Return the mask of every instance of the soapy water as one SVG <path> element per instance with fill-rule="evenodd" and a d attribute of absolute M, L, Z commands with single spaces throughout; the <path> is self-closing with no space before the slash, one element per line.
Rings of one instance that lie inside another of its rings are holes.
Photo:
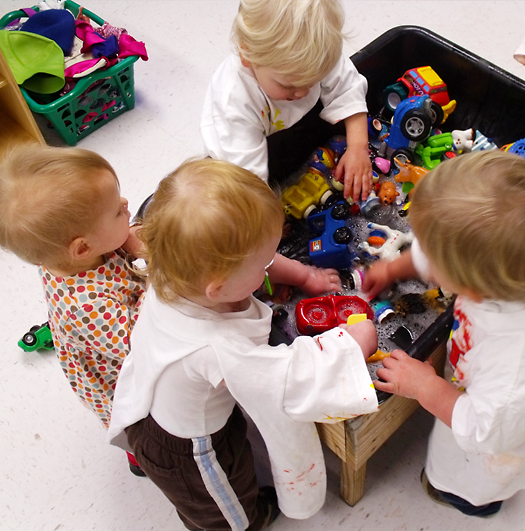
<path fill-rule="evenodd" d="M 386 292 L 381 294 L 371 302 L 352 280 L 352 271 L 357 270 L 363 271 L 374 264 L 377 259 L 358 249 L 359 244 L 367 240 L 372 229 L 368 227 L 369 222 L 388 226 L 393 229 L 408 232 L 410 228 L 406 217 L 399 215 L 406 197 L 399 183 L 395 183 L 399 194 L 397 201 L 390 205 L 381 205 L 366 218 L 361 214 L 351 216 L 346 223 L 352 232 L 353 238 L 349 247 L 357 255 L 352 268 L 340 271 L 342 290 L 336 295 L 348 295 L 357 296 L 368 302 L 373 309 L 378 301 L 388 301 L 394 311 L 387 314 L 381 322 L 374 321 L 378 333 L 379 349 L 387 353 L 399 348 L 405 350 L 432 324 L 451 301 L 446 300 L 429 304 L 426 298 L 415 296 L 409 296 L 409 305 L 402 305 L 401 312 L 396 311 L 396 304 L 409 294 L 423 294 L 433 287 L 418 280 L 412 280 L 396 283 Z M 279 250 L 285 256 L 296 259 L 304 263 L 309 263 L 308 246 L 310 239 L 314 237 L 310 232 L 306 221 L 290 220 L 288 230 L 283 237 Z M 296 292 L 289 301 L 279 304 L 287 312 L 288 317 L 277 325 L 291 341 L 298 336 L 295 315 L 295 306 L 299 301 L 308 297 L 301 293 Z M 376 379 L 376 370 L 382 366 L 382 361 L 367 364 L 372 379 Z M 321 314 L 317 320 L 312 314 L 314 322 L 323 321 L 326 316 Z M 410 302 L 411 297 L 415 299 L 416 305 Z M 412 306 L 418 313 L 411 312 Z"/>

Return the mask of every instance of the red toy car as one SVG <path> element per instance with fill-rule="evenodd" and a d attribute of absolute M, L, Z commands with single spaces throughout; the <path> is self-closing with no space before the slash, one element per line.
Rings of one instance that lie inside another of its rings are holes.
<path fill-rule="evenodd" d="M 359 297 L 355 296 L 327 296 L 301 300 L 296 306 L 296 323 L 299 333 L 303 335 L 315 335 L 331 329 L 342 323 L 346 323 L 349 316 L 353 314 L 366 314 L 368 319 L 373 320 L 374 314 L 368 303 Z"/>
<path fill-rule="evenodd" d="M 406 71 L 402 77 L 398 79 L 397 83 L 390 85 L 384 90 L 383 95 L 385 106 L 393 113 L 400 102 L 405 99 L 417 95 L 427 95 L 442 107 L 443 113 L 440 113 L 439 125 L 455 110 L 456 104 L 455 100 L 450 100 L 446 85 L 434 70 L 429 66 L 424 66 Z"/>

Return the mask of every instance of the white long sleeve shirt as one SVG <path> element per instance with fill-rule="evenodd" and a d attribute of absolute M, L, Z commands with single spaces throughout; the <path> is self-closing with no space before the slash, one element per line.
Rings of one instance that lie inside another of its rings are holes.
<path fill-rule="evenodd" d="M 268 157 L 266 137 L 280 130 L 289 128 L 296 123 L 312 109 L 320 98 L 325 107 L 319 116 L 332 125 L 357 113 L 367 112 L 366 98 L 367 81 L 357 70 L 349 58 L 342 56 L 334 68 L 323 80 L 312 87 L 306 97 L 295 101 L 272 100 L 264 93 L 250 69 L 242 66 L 239 56 L 232 54 L 222 63 L 214 74 L 208 87 L 204 103 L 200 126 L 206 154 L 214 158 L 229 161 L 251 171 L 267 182 L 268 178 Z"/>
<path fill-rule="evenodd" d="M 507 499 L 525 487 L 525 302 L 487 301 L 476 303 L 465 297 L 458 297 L 455 303 L 453 333 L 449 342 L 445 378 L 464 391 L 454 406 L 451 429 L 437 419 L 431 433 L 425 470 L 432 485 L 438 489 L 460 496 L 474 505 L 480 505 Z M 412 247 L 412 258 L 417 270 L 424 275 L 429 270 L 417 241 Z"/>
<path fill-rule="evenodd" d="M 267 345 L 271 322 L 271 309 L 251 296 L 249 309 L 241 312 L 219 314 L 186 301 L 170 304 L 161 303 L 150 286 L 131 340 L 131 351 L 122 368 L 117 385 L 108 437 L 115 444 L 122 445 L 125 428 L 150 414 L 161 427 L 175 436 L 189 438 L 213 433 L 224 426 L 236 401 L 245 409 L 260 430 L 268 449 L 281 511 L 291 518 L 308 518 L 317 512 L 325 502 L 326 474 L 323 456 L 314 421 L 333 422 L 361 414 L 378 411 L 377 400 L 361 349 L 349 334 L 339 328 L 314 338 L 301 336 L 290 346 L 271 347 Z"/>

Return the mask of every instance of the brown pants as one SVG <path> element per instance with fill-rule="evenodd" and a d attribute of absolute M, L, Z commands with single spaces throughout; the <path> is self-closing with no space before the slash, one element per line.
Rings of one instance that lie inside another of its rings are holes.
<path fill-rule="evenodd" d="M 201 529 L 209 531 L 242 530 L 259 531 L 268 511 L 267 507 L 258 497 L 258 489 L 250 444 L 246 437 L 247 424 L 240 409 L 236 406 L 226 425 L 219 431 L 209 436 L 186 439 L 176 437 L 163 430 L 150 415 L 126 429 L 128 441 L 141 468 L 175 506 L 182 521 L 188 529 Z"/>

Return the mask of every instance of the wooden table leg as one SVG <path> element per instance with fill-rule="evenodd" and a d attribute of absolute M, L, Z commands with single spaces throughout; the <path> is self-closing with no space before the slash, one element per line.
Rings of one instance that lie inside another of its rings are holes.
<path fill-rule="evenodd" d="M 356 470 L 348 463 L 341 461 L 341 467 L 340 490 L 341 496 L 345 502 L 351 506 L 353 506 L 363 497 L 366 477 L 366 463 Z"/>

